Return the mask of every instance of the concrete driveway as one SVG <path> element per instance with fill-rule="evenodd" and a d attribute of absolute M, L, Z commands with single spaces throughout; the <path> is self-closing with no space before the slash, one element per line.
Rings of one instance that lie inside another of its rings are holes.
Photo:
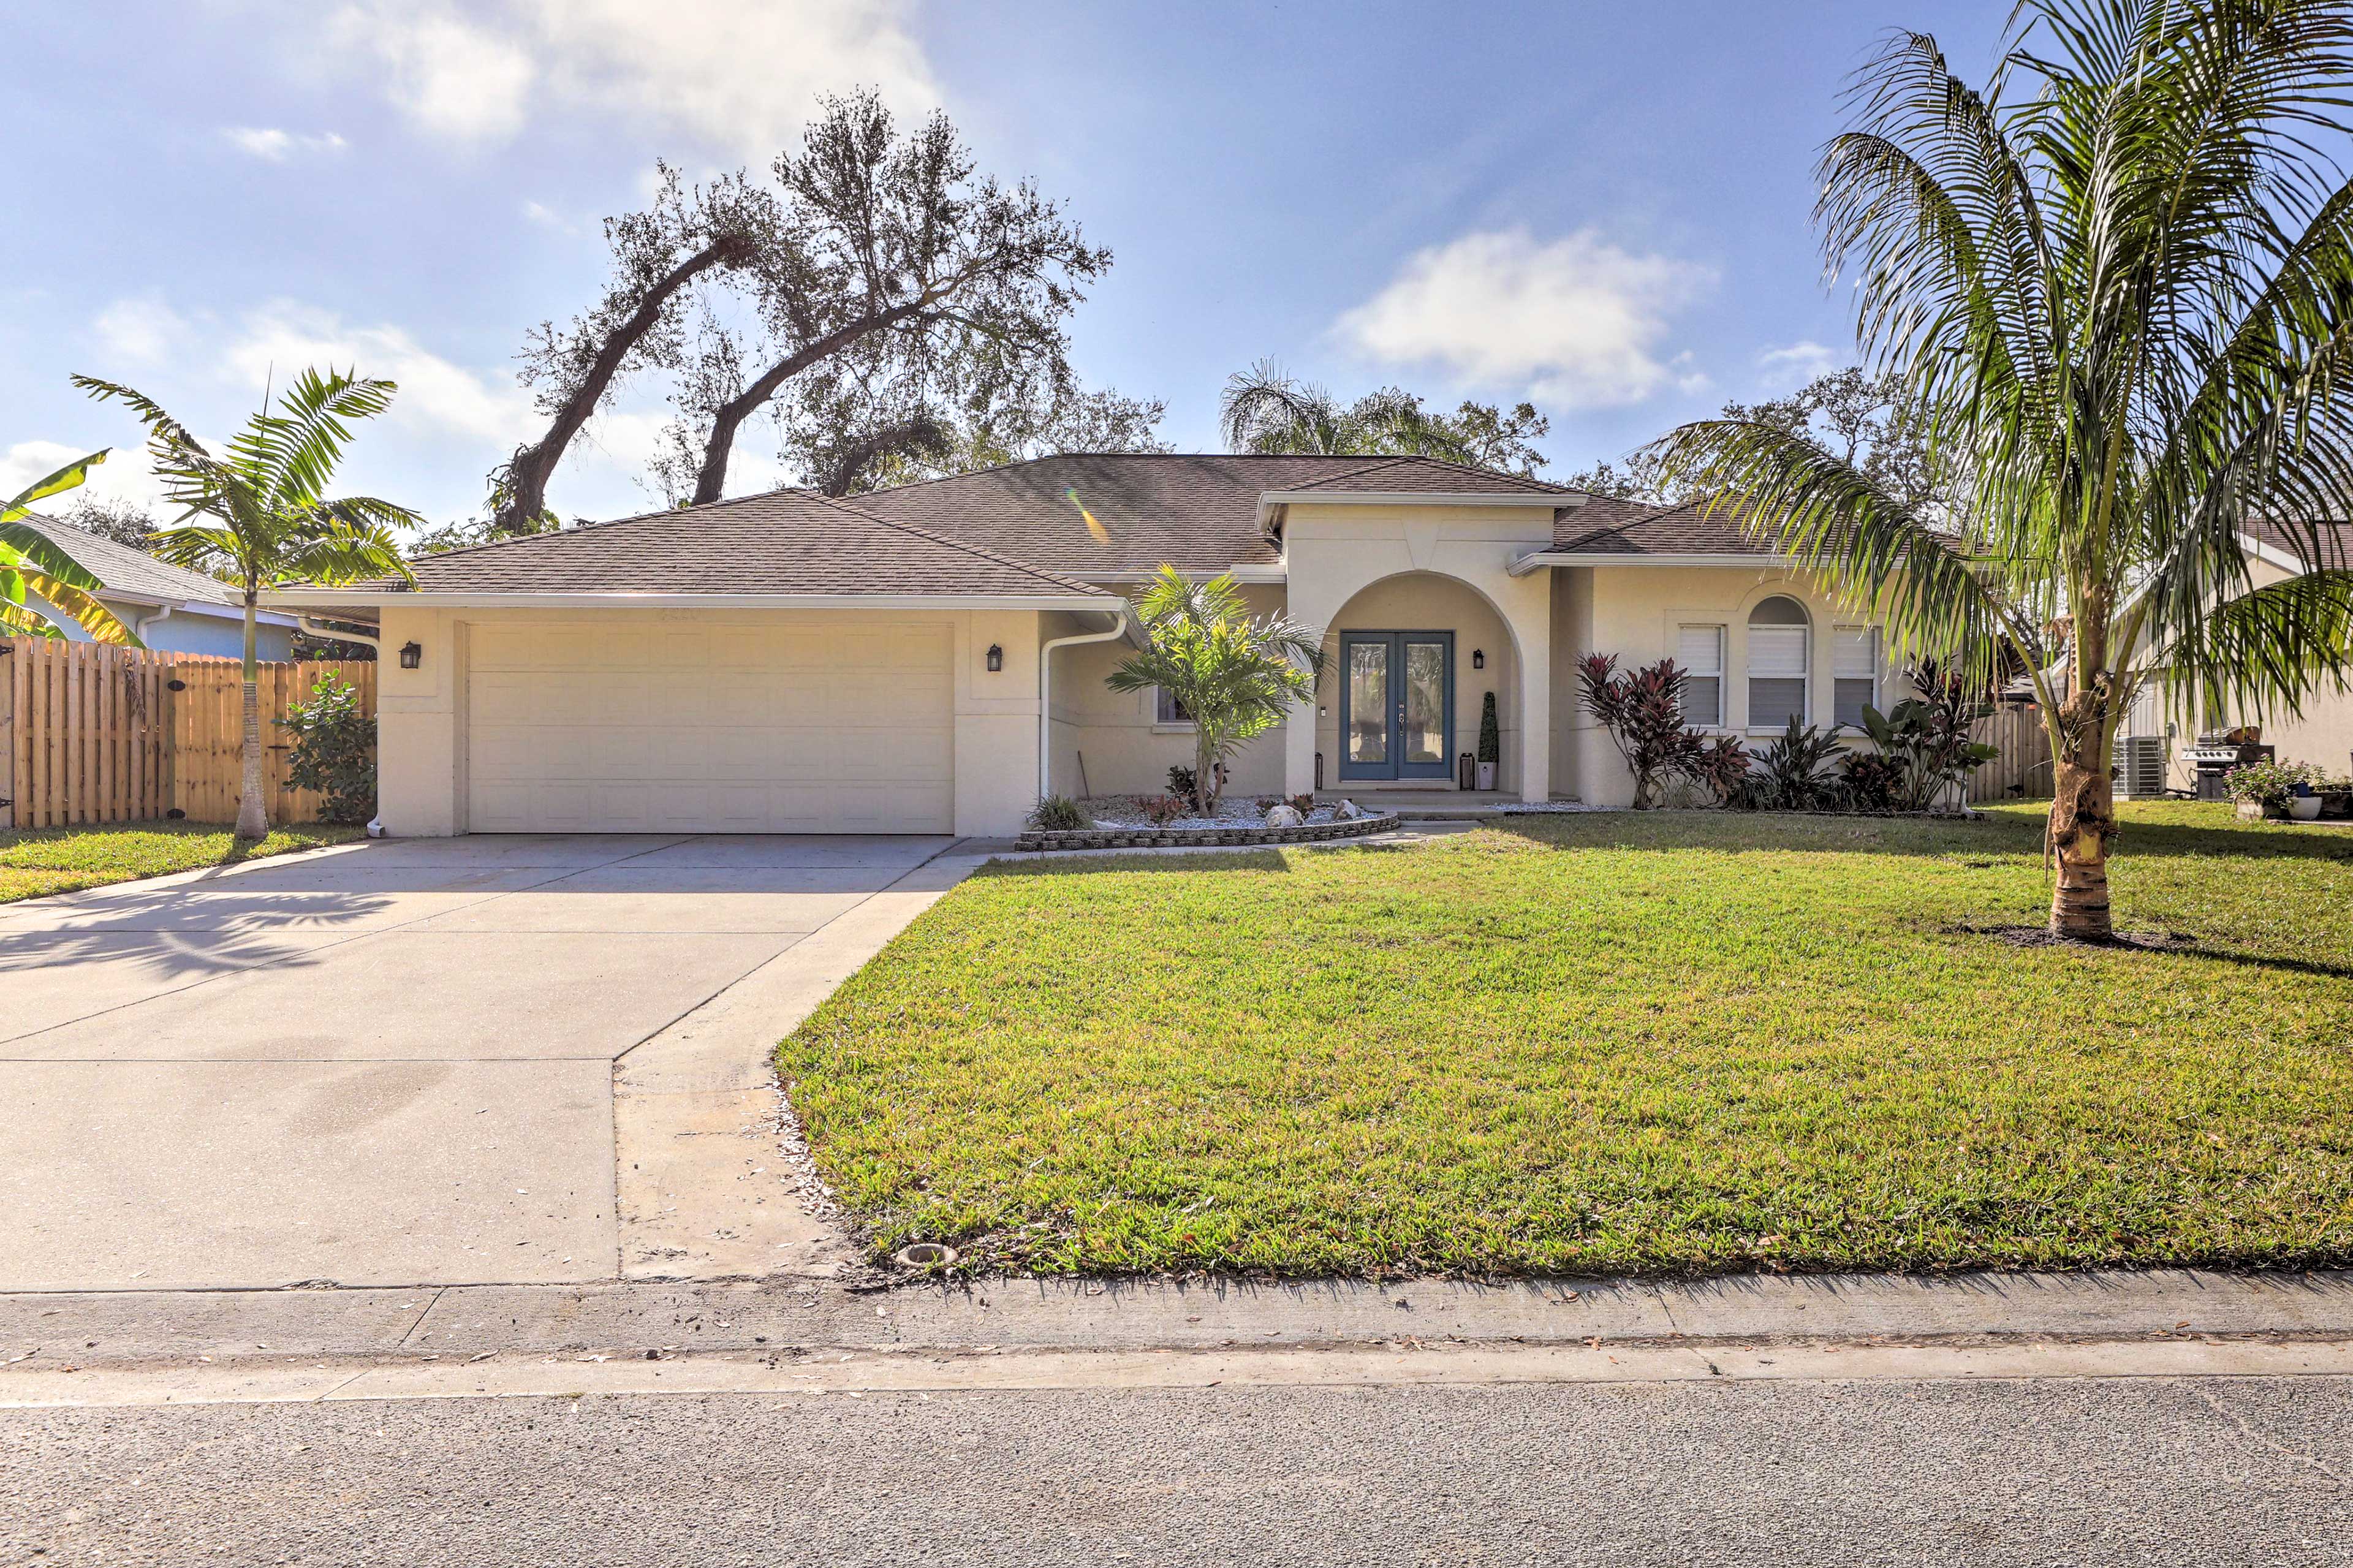
<path fill-rule="evenodd" d="M 756 1272 L 788 1261 L 776 1250 L 810 1234 L 765 1139 L 746 1125 L 772 1100 L 765 1052 L 801 1015 L 957 876 L 923 869 L 950 842 L 943 838 L 507 836 L 390 842 L 0 908 L 0 1290 L 596 1279 L 652 1272 Z M 630 1244 L 631 1213 L 675 1237 Z"/>

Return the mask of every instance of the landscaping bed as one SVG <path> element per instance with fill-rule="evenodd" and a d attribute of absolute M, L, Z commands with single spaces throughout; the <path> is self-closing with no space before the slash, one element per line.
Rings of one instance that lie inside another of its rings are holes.
<path fill-rule="evenodd" d="M 1057 831 L 1025 830 L 1017 840 L 1017 847 L 1024 851 L 1082 850 L 1149 847 L 1236 847 L 1304 844 L 1369 836 L 1396 829 L 1401 820 L 1394 814 L 1370 815 L 1344 819 L 1323 810 L 1298 826 L 1268 827 L 1247 818 L 1210 825 L 1186 818 L 1162 826 L 1098 823 L 1091 828 Z"/>
<path fill-rule="evenodd" d="M 969 879 L 923 916 L 781 1046 L 780 1061 L 821 1172 L 880 1253 L 920 1238 L 953 1242 L 975 1268 L 1055 1272 L 1513 1273 L 2183 1265 L 2309 1267 L 2353 1264 L 2353 844 L 2341 835 L 2235 822 L 2227 805 L 2128 803 L 2114 876 L 2121 927 L 2171 933 L 2182 945 L 2114 951 L 2021 946 L 1980 928 L 2039 924 L 2047 899 L 2039 806 L 1998 807 L 1976 822 L 1656 813 L 1518 817 L 1412 848 L 1004 863 Z"/>
<path fill-rule="evenodd" d="M 168 821 L 79 827 L 0 831 L 0 903 L 214 866 L 352 840 L 361 836 L 359 827 L 309 826 L 277 829 L 259 842 L 241 846 L 227 827 Z"/>

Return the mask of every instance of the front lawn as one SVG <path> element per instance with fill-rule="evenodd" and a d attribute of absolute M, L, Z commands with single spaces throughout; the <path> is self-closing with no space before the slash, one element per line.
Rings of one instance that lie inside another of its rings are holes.
<path fill-rule="evenodd" d="M 823 1172 L 880 1248 L 943 1238 L 992 1267 L 1042 1270 L 1602 1271 L 2353 1262 L 2353 832 L 2235 824 L 2225 806 L 2130 805 L 2115 877 L 2121 926 L 2188 935 L 2184 952 L 2024 948 L 1958 927 L 2041 922 L 2047 900 L 2037 806 L 1968 825 L 1667 813 L 1531 818 L 1429 846 L 1000 866 L 966 882 L 920 920 L 782 1045 L 780 1059 Z"/>
<path fill-rule="evenodd" d="M 206 867 L 233 864 L 247 859 L 350 840 L 359 836 L 360 828 L 312 825 L 278 829 L 258 843 L 241 847 L 227 827 L 170 821 L 87 827 L 0 831 L 0 903 Z"/>

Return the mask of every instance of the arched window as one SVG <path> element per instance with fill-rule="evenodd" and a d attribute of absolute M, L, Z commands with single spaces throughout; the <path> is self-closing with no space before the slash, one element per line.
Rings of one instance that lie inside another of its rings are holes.
<path fill-rule="evenodd" d="M 1802 724 L 1810 721 L 1809 705 L 1810 624 L 1806 610 L 1798 601 L 1783 595 L 1762 599 L 1750 613 L 1747 629 L 1748 727 L 1758 730 L 1781 730 L 1793 719 Z"/>

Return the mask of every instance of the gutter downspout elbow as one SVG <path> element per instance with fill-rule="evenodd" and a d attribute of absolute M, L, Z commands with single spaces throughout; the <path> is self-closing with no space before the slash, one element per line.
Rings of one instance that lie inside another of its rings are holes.
<path fill-rule="evenodd" d="M 367 647 L 381 656 L 382 647 L 379 635 L 321 624 L 310 614 L 298 612 L 296 618 L 299 628 L 306 634 L 318 637 Z"/>
<path fill-rule="evenodd" d="M 1122 637 L 1128 629 L 1128 608 L 1124 605 L 1112 613 L 1114 622 L 1109 630 L 1050 639 L 1040 645 L 1039 669 L 1039 724 L 1038 756 L 1038 794 L 1041 799 L 1050 793 L 1050 657 L 1055 650 L 1067 647 L 1105 642 Z"/>
<path fill-rule="evenodd" d="M 151 614 L 138 617 L 133 621 L 132 628 L 133 635 L 143 647 L 147 642 L 147 628 L 169 618 L 176 606 L 170 605 L 165 605 Z"/>

